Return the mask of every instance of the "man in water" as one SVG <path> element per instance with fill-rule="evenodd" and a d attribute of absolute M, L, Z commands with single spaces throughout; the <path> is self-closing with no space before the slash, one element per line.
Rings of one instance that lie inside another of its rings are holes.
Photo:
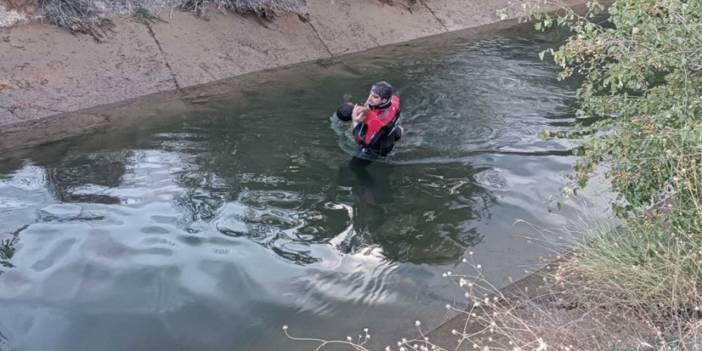
<path fill-rule="evenodd" d="M 400 117 L 400 102 L 399 97 L 393 94 L 393 87 L 385 81 L 381 81 L 372 86 L 368 97 L 364 105 L 354 105 L 350 103 L 343 105 L 337 109 L 336 115 L 341 121 L 353 121 L 353 138 L 361 147 L 352 160 L 352 165 L 364 166 L 381 156 L 386 156 L 393 148 L 395 142 L 401 138 L 403 130 L 399 125 Z"/>

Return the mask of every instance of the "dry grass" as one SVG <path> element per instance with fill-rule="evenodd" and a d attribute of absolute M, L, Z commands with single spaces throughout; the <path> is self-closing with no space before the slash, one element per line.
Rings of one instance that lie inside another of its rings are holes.
<path fill-rule="evenodd" d="M 65 28 L 75 33 L 81 33 L 90 35 L 98 41 L 104 41 L 108 32 L 113 28 L 113 23 L 108 19 L 99 16 L 99 11 L 93 0 L 38 0 L 38 7 L 45 18 L 51 23 L 60 27 Z"/>
<path fill-rule="evenodd" d="M 18 0 L 13 0 L 25 9 L 36 7 L 41 15 L 50 23 L 69 30 L 74 33 L 88 34 L 98 41 L 104 41 L 115 24 L 107 17 L 120 13 L 125 9 L 140 19 L 144 18 L 143 13 L 150 13 L 160 6 L 172 6 L 201 15 L 209 9 L 217 9 L 231 11 L 244 15 L 252 15 L 265 20 L 270 20 L 282 14 L 293 13 L 304 19 L 307 14 L 307 7 L 306 0 L 102 0 L 28 0 L 19 4 Z"/>
<path fill-rule="evenodd" d="M 627 290 L 631 288 L 626 281 L 608 281 L 606 285 L 594 276 L 581 253 L 560 262 L 556 270 L 539 272 L 545 283 L 530 293 L 505 293 L 495 290 L 487 298 L 483 291 L 491 289 L 478 274 L 473 276 L 453 276 L 466 290 L 469 302 L 465 311 L 460 307 L 452 307 L 464 314 L 466 320 L 465 329 L 454 331 L 465 349 L 498 350 L 622 350 L 702 351 L 702 323 L 699 312 L 693 307 L 699 296 L 699 289 L 688 290 L 682 299 L 672 291 L 690 287 L 685 285 L 668 285 L 671 294 L 657 296 L 655 302 L 645 300 Z M 670 272 L 673 284 L 679 283 L 675 275 L 681 272 Z M 662 285 L 671 283 L 663 280 Z"/>
<path fill-rule="evenodd" d="M 254 15 L 259 18 L 270 20 L 283 13 L 294 13 L 300 15 L 305 16 L 307 11 L 307 5 L 305 0 L 183 0 L 181 8 L 201 14 L 205 12 L 207 8 L 213 8 L 230 10 L 245 15 Z"/>

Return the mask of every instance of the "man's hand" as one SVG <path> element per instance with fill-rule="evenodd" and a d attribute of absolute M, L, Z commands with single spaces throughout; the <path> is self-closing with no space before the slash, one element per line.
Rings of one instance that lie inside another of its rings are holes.
<path fill-rule="evenodd" d="M 360 123 L 365 121 L 367 113 L 368 113 L 369 109 L 368 107 L 359 105 L 355 105 L 352 114 L 352 120 L 355 122 Z"/>

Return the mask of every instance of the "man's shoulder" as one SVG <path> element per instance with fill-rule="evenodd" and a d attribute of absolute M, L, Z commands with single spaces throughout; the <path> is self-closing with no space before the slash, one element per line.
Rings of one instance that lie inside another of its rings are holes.
<path fill-rule="evenodd" d="M 389 107 L 389 109 L 393 110 L 394 111 L 399 111 L 400 107 L 400 99 L 397 95 L 393 95 L 391 98 L 391 103 Z"/>
<path fill-rule="evenodd" d="M 391 106 L 394 107 L 399 108 L 400 104 L 400 100 L 399 96 L 395 95 L 392 95 L 391 100 Z"/>

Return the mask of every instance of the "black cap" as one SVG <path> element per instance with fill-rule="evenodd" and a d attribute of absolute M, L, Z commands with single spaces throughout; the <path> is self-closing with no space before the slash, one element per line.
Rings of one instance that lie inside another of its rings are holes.
<path fill-rule="evenodd" d="M 371 88 L 371 92 L 375 93 L 383 99 L 390 99 L 393 93 L 393 87 L 388 82 L 384 81 L 382 81 L 375 83 Z"/>

